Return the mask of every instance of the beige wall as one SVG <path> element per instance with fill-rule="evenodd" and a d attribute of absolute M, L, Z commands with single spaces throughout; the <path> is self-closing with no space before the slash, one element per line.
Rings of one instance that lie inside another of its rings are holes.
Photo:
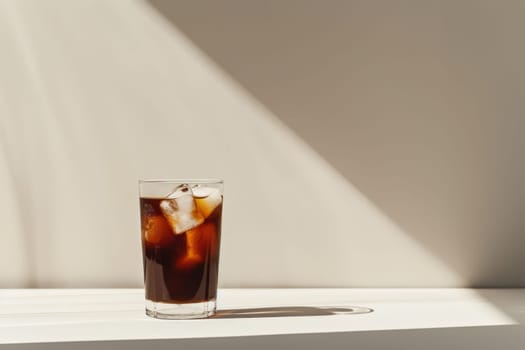
<path fill-rule="evenodd" d="M 525 285 L 525 280 L 525 82 L 525 4 L 521 1 L 335 1 L 178 1 L 150 0 L 152 4 L 199 47 L 312 147 L 408 234 L 472 285 Z"/>
<path fill-rule="evenodd" d="M 1 266 L 1 286 L 140 286 L 141 277 L 136 179 L 147 177 L 222 177 L 226 181 L 221 276 L 222 286 L 402 286 L 525 285 L 523 244 L 524 176 L 523 141 L 523 77 L 522 10 L 520 3 L 436 2 L 434 6 L 390 2 L 194 1 L 180 2 L 25 0 L 0 0 L 0 174 Z"/>

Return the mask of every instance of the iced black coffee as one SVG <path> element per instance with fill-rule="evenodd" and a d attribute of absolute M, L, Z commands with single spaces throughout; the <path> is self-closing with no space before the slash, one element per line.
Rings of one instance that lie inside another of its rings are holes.
<path fill-rule="evenodd" d="M 192 182 L 176 184 L 174 188 L 163 196 L 149 195 L 143 187 L 151 186 L 155 184 L 141 182 L 141 192 L 140 203 L 146 310 L 148 315 L 160 318 L 194 318 L 211 316 L 215 311 L 215 303 L 217 292 L 222 206 L 223 201 L 222 190 L 222 183 L 191 183 Z M 155 195 L 155 190 L 148 192 Z"/>

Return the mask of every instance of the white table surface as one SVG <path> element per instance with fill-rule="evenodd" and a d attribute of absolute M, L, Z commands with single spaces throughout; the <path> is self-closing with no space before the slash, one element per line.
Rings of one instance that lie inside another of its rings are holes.
<path fill-rule="evenodd" d="M 30 348 L 104 348 L 173 348 L 196 349 L 213 347 L 217 349 L 250 348 L 254 349 L 293 344 L 307 350 L 321 347 L 346 348 L 353 343 L 358 348 L 374 349 L 441 348 L 525 349 L 525 329 L 520 323 L 525 322 L 525 289 L 476 290 L 472 289 L 223 289 L 219 291 L 218 304 L 220 311 L 218 317 L 201 320 L 170 321 L 153 319 L 144 315 L 143 293 L 140 289 L 0 289 L 0 343 L 15 349 Z M 374 312 L 364 313 L 338 312 L 330 314 L 332 308 L 363 311 L 370 307 Z"/>

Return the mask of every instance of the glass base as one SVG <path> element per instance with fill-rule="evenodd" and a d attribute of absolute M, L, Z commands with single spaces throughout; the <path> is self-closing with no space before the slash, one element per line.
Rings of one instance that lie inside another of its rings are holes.
<path fill-rule="evenodd" d="M 206 318 L 215 315 L 216 309 L 216 301 L 212 300 L 203 302 L 182 304 L 155 302 L 150 300 L 146 300 L 146 315 L 159 319 L 170 319 L 174 320 L 181 319 L 191 319 Z"/>

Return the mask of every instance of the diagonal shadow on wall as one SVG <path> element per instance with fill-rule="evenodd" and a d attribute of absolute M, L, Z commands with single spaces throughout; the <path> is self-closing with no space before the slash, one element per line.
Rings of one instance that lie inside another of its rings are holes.
<path fill-rule="evenodd" d="M 523 98 L 525 94 L 525 71 L 521 64 L 525 59 L 525 46 L 519 38 L 525 27 L 521 20 L 525 8 L 516 3 L 503 7 L 489 1 L 458 4 L 449 0 L 430 5 L 416 2 L 314 1 L 183 1 L 149 0 L 150 4 L 306 142 L 411 236 L 461 276 L 468 286 L 525 286 L 525 185 L 525 158 L 519 154 L 525 145 L 521 135 L 525 129 Z"/>

